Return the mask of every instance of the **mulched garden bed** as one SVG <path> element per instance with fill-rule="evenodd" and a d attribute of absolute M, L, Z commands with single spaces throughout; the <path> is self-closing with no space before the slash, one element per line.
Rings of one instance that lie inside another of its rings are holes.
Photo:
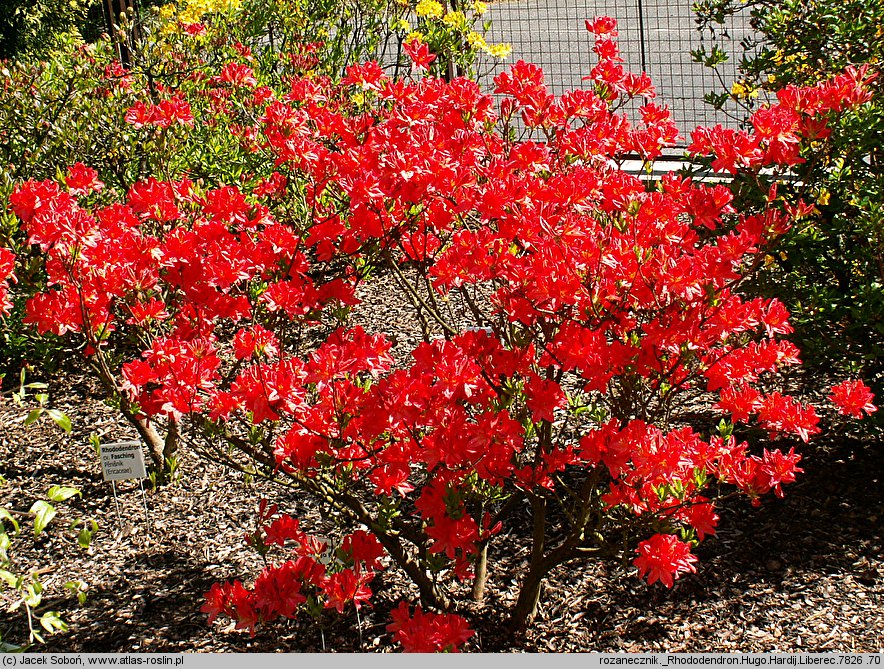
<path fill-rule="evenodd" d="M 248 581 L 260 568 L 260 561 L 242 538 L 254 525 L 258 500 L 265 495 L 319 523 L 318 512 L 287 492 L 184 454 L 178 482 L 154 492 L 147 486 L 148 528 L 137 481 L 117 484 L 121 513 L 118 519 L 110 483 L 103 483 L 89 433 L 99 434 L 105 442 L 134 436 L 100 400 L 94 385 L 81 376 L 54 391 L 53 405 L 70 415 L 75 429 L 69 437 L 47 419 L 24 427 L 25 411 L 5 397 L 0 408 L 0 471 L 7 481 L 0 489 L 0 505 L 24 511 L 53 484 L 77 486 L 83 496 L 61 504 L 54 525 L 36 540 L 24 536 L 14 544 L 14 560 L 18 570 L 43 569 L 49 604 L 70 624 L 70 631 L 53 636 L 33 650 L 105 652 L 258 651 L 394 651 L 387 625 L 390 610 L 406 593 L 392 570 L 375 579 L 373 608 L 363 608 L 359 626 L 354 615 L 330 615 L 324 629 L 308 619 L 260 628 L 254 638 L 224 620 L 210 627 L 200 609 L 203 594 L 217 581 L 235 577 Z M 557 569 L 548 582 L 537 621 L 527 633 L 514 637 L 500 629 L 500 611 L 514 602 L 514 582 L 491 577 L 486 605 L 472 611 L 477 631 L 467 651 L 643 651 L 647 652 L 752 651 L 830 651 L 871 652 L 884 650 L 884 563 L 882 559 L 882 483 L 884 460 L 879 443 L 843 442 L 805 447 L 805 474 L 781 501 L 770 497 L 759 510 L 738 499 L 722 506 L 719 534 L 699 546 L 699 574 L 684 576 L 672 590 L 645 586 L 627 566 L 607 564 L 573 564 Z M 72 520 L 93 517 L 101 528 L 88 551 L 80 549 L 66 527 Z M 0 615 L 4 642 L 22 642 L 28 637 L 24 611 Z M 506 566 L 517 569 L 525 557 L 504 537 L 492 547 Z M 88 599 L 82 607 L 64 592 L 63 583 L 74 578 L 88 583 Z"/>

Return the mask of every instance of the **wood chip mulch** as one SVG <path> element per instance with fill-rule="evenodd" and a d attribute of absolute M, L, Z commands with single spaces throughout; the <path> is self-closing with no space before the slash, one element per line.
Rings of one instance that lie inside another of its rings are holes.
<path fill-rule="evenodd" d="M 24 427 L 26 411 L 4 396 L 0 404 L 0 506 L 24 512 L 53 485 L 77 486 L 83 495 L 62 504 L 51 528 L 36 539 L 24 533 L 13 542 L 13 561 L 19 572 L 41 569 L 47 604 L 68 622 L 70 631 L 49 636 L 35 651 L 136 652 L 381 652 L 398 650 L 386 629 L 390 611 L 403 596 L 414 599 L 392 569 L 375 579 L 373 607 L 363 608 L 359 622 L 353 613 L 330 616 L 318 626 L 310 618 L 262 627 L 254 637 L 223 620 L 207 626 L 202 596 L 214 582 L 235 578 L 250 582 L 262 566 L 242 537 L 254 527 L 258 500 L 265 496 L 321 527 L 319 511 L 287 492 L 185 454 L 176 483 L 155 491 L 146 483 L 147 521 L 137 481 L 117 483 L 118 517 L 111 485 L 102 481 L 98 460 L 87 438 L 94 432 L 106 443 L 135 436 L 99 398 L 96 386 L 80 375 L 78 381 L 53 384 L 52 406 L 69 414 L 75 428 L 69 437 L 47 419 Z M 514 602 L 514 581 L 491 574 L 486 604 L 470 612 L 477 633 L 464 650 L 491 652 L 727 652 L 806 651 L 884 652 L 884 560 L 882 556 L 884 453 L 879 442 L 844 439 L 830 444 L 805 446 L 804 474 L 782 499 L 768 498 L 759 510 L 738 499 L 721 507 L 719 533 L 699 546 L 698 574 L 683 576 L 672 590 L 644 585 L 627 566 L 602 563 L 571 564 L 554 571 L 544 591 L 539 617 L 529 631 L 516 637 L 502 630 L 500 610 Z M 28 637 L 24 610 L 10 612 L 0 599 L 0 633 L 6 643 L 24 643 Z M 510 574 L 524 562 L 524 542 L 508 544 L 505 535 L 491 549 Z M 79 518 L 95 518 L 100 528 L 89 549 L 80 549 L 67 525 Z M 87 583 L 87 601 L 81 606 L 62 586 L 73 579 Z"/>

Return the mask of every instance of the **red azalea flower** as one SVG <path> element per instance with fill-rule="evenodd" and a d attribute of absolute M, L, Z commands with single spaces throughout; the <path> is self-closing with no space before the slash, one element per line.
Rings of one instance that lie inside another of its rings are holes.
<path fill-rule="evenodd" d="M 846 380 L 832 388 L 832 392 L 828 397 L 838 408 L 839 414 L 846 415 L 856 418 L 863 418 L 863 412 L 870 414 L 877 411 L 877 407 L 872 403 L 874 396 L 869 387 L 860 380 Z"/>
<path fill-rule="evenodd" d="M 403 44 L 403 48 L 412 61 L 412 67 L 414 71 L 426 71 L 431 63 L 436 59 L 436 55 L 431 53 L 427 44 L 416 38 L 413 39 Z"/>
<path fill-rule="evenodd" d="M 636 552 L 640 555 L 632 563 L 638 568 L 640 577 L 647 577 L 649 586 L 658 580 L 668 587 L 673 587 L 675 579 L 679 578 L 682 573 L 689 572 L 696 572 L 694 564 L 698 560 L 690 551 L 690 545 L 681 541 L 674 535 L 666 535 L 658 534 L 653 536 L 648 540 L 640 543 Z"/>
<path fill-rule="evenodd" d="M 387 630 L 393 633 L 394 640 L 401 644 L 405 652 L 427 653 L 432 652 L 459 652 L 459 647 L 475 634 L 460 615 L 446 614 L 424 613 L 420 606 L 416 607 L 412 616 L 407 602 L 401 602 L 398 608 L 391 613 L 394 622 L 387 626 Z"/>
<path fill-rule="evenodd" d="M 5 248 L 0 247 L 0 317 L 11 311 L 13 304 L 8 298 L 8 285 L 9 281 L 16 281 L 16 277 L 13 271 L 16 256 L 13 252 Z"/>
<path fill-rule="evenodd" d="M 374 573 L 369 571 L 358 573 L 351 569 L 346 569 L 328 577 L 321 587 L 327 598 L 324 608 L 335 608 L 339 613 L 343 613 L 345 606 L 352 602 L 357 610 L 370 600 L 372 593 L 366 584 L 374 577 Z"/>
<path fill-rule="evenodd" d="M 79 162 L 69 168 L 65 181 L 72 195 L 86 195 L 92 192 L 97 192 L 102 190 L 105 184 L 99 180 L 97 171 L 84 165 L 85 164 Z"/>

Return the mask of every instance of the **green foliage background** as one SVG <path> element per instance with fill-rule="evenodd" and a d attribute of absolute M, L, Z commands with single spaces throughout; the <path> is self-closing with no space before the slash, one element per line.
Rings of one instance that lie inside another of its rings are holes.
<path fill-rule="evenodd" d="M 819 214 L 798 224 L 760 277 L 758 291 L 784 298 L 793 313 L 794 338 L 802 348 L 805 360 L 821 370 L 865 376 L 879 397 L 884 387 L 884 167 L 884 77 L 879 73 L 873 85 L 873 101 L 833 122 L 831 135 L 804 152 L 805 163 L 794 167 L 796 180 L 791 188 L 817 207 Z M 743 76 L 729 96 L 741 99 L 748 113 L 771 92 L 790 84 L 808 85 L 840 73 L 848 66 L 869 68 L 869 74 L 879 72 L 884 62 L 884 4 L 879 0 L 757 0 L 749 4 L 734 0 L 705 0 L 694 5 L 701 26 L 718 31 L 728 14 L 751 12 L 751 25 L 762 39 L 743 43 L 745 52 L 740 67 Z M 712 102 L 720 102 L 722 98 L 711 95 Z"/>
<path fill-rule="evenodd" d="M 58 46 L 70 32 L 82 30 L 87 23 L 87 16 L 94 20 L 95 12 L 89 13 L 90 0 L 38 0 L 34 2 L 27 0 L 0 0 L 0 59 L 18 58 L 40 54 Z M 98 9 L 98 19 L 103 20 L 100 5 L 95 5 Z"/>

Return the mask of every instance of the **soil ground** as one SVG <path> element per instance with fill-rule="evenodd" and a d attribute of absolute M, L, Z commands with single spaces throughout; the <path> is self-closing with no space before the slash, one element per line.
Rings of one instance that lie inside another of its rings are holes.
<path fill-rule="evenodd" d="M 260 559 L 243 543 L 243 535 L 254 526 L 258 499 L 267 495 L 289 510 L 320 523 L 318 512 L 290 494 L 185 454 L 176 483 L 154 491 L 146 484 L 147 524 L 140 487 L 135 480 L 117 483 L 118 517 L 111 485 L 104 482 L 88 434 L 99 434 L 105 443 L 134 436 L 99 399 L 96 387 L 83 377 L 56 390 L 52 404 L 69 415 L 75 428 L 69 437 L 47 419 L 24 427 L 25 411 L 5 398 L 0 406 L 0 472 L 6 480 L 0 491 L 0 506 L 25 511 L 53 485 L 76 486 L 83 494 L 61 505 L 52 526 L 36 540 L 24 532 L 13 542 L 13 561 L 19 572 L 40 568 L 48 606 L 58 611 L 71 627 L 33 650 L 102 652 L 395 651 L 387 626 L 390 610 L 406 592 L 396 572 L 386 572 L 373 582 L 373 607 L 363 609 L 359 622 L 352 612 L 317 625 L 310 618 L 261 628 L 253 638 L 224 620 L 209 626 L 201 609 L 203 595 L 215 582 L 235 577 L 248 582 L 260 569 Z M 630 651 L 634 652 L 821 651 L 884 652 L 884 562 L 882 556 L 882 486 L 884 463 L 880 444 L 843 440 L 805 448 L 804 474 L 782 500 L 770 497 L 759 510 L 738 499 L 723 505 L 718 535 L 699 545 L 699 573 L 683 577 L 672 590 L 644 585 L 628 567 L 604 563 L 571 564 L 553 573 L 544 592 L 539 617 L 530 631 L 514 637 L 502 631 L 500 611 L 514 602 L 514 581 L 491 576 L 486 607 L 471 611 L 477 632 L 465 650 L 492 652 Z M 23 642 L 28 638 L 24 611 L 7 612 L 1 603 L 0 628 L 4 643 Z M 94 518 L 101 529 L 87 550 L 80 549 L 67 525 L 79 518 Z M 492 548 L 509 572 L 517 571 L 524 557 L 505 536 Z M 87 601 L 81 606 L 62 586 L 71 579 L 87 583 Z"/>

